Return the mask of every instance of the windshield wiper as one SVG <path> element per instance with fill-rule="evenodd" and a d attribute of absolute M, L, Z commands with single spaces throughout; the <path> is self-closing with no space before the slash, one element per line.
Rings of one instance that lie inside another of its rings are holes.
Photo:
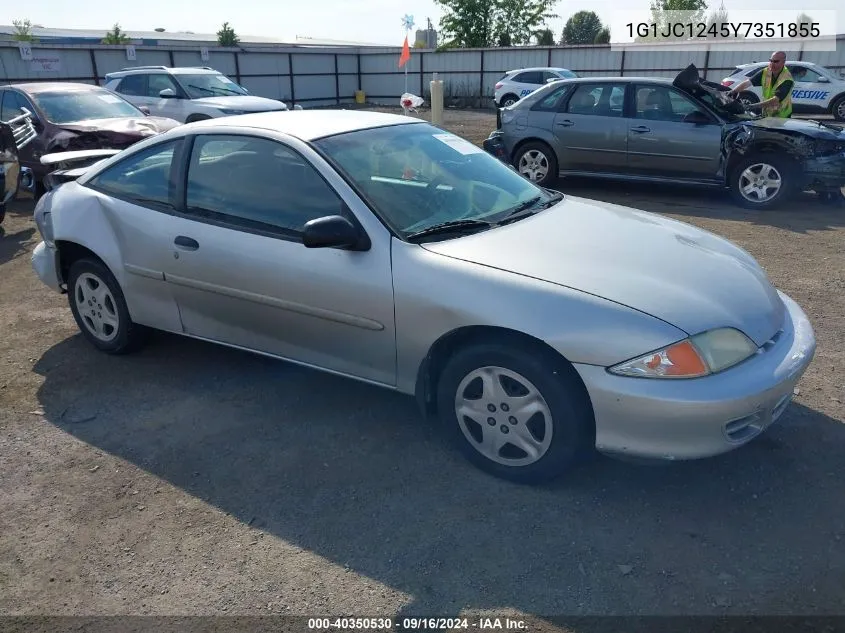
<path fill-rule="evenodd" d="M 491 223 L 479 220 L 467 219 L 462 219 L 439 223 L 408 235 L 406 239 L 411 240 L 434 235 L 453 233 L 468 233 L 476 230 L 489 228 L 495 225 Z"/>
<path fill-rule="evenodd" d="M 530 216 L 557 203 L 563 198 L 563 194 L 558 193 L 549 196 L 549 199 L 540 204 L 542 197 L 537 196 L 514 207 L 503 219 L 495 224 L 502 225 Z"/>

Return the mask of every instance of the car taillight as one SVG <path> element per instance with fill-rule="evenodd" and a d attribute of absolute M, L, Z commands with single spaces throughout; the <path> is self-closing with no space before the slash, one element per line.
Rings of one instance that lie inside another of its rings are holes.
<path fill-rule="evenodd" d="M 503 85 L 504 84 L 500 82 L 495 84 L 495 88 L 496 90 L 500 89 Z"/>
<path fill-rule="evenodd" d="M 721 84 L 727 87 L 728 87 L 734 84 L 735 82 L 732 80 L 723 80 Z"/>

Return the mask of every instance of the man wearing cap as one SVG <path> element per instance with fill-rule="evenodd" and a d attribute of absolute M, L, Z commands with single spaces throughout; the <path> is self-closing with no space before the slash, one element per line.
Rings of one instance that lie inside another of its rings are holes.
<path fill-rule="evenodd" d="M 795 82 L 789 70 L 785 67 L 786 55 L 784 51 L 777 51 L 771 55 L 768 66 L 764 68 L 762 73 L 752 80 L 747 78 L 729 91 L 734 96 L 751 86 L 762 87 L 763 99 L 758 103 L 747 105 L 747 109 L 761 109 L 764 115 L 785 118 L 792 117 L 792 103 L 791 94 Z"/>

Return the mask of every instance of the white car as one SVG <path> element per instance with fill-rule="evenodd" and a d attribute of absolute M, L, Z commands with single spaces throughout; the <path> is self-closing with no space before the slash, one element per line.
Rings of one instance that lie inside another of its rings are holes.
<path fill-rule="evenodd" d="M 166 117 L 185 123 L 206 119 L 257 112 L 289 110 L 283 101 L 250 95 L 245 89 L 220 72 L 207 67 L 138 66 L 107 74 L 104 87 L 120 95 L 135 105 L 147 109 L 151 115 Z"/>
<path fill-rule="evenodd" d="M 845 77 L 831 70 L 812 62 L 798 61 L 787 61 L 786 65 L 796 82 L 792 92 L 793 114 L 832 114 L 837 121 L 845 121 Z M 769 62 L 755 62 L 737 66 L 733 73 L 722 80 L 722 84 L 729 87 L 748 79 L 755 81 Z M 752 86 L 741 94 L 740 99 L 747 103 L 756 103 L 761 99 L 762 89 L 758 86 Z"/>
<path fill-rule="evenodd" d="M 497 107 L 507 107 L 515 103 L 525 96 L 549 82 L 564 79 L 577 78 L 577 74 L 570 70 L 564 68 L 550 67 L 535 67 L 508 71 L 494 86 L 494 101 Z"/>

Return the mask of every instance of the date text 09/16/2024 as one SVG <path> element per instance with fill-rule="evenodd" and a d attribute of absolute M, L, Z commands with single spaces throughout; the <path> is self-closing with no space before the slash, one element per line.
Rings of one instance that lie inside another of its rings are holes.
<path fill-rule="evenodd" d="M 383 630 L 404 630 L 408 631 L 437 629 L 444 630 L 523 630 L 527 628 L 523 620 L 506 617 L 488 617 L 468 618 L 464 617 L 448 618 L 422 617 L 404 617 L 399 619 L 387 618 L 308 618 L 308 630 L 315 631 L 346 630 L 370 630 L 374 631 Z"/>
<path fill-rule="evenodd" d="M 739 22 L 733 23 L 671 22 L 661 25 L 651 22 L 627 23 L 628 37 L 703 38 L 730 38 L 745 37 L 768 38 L 816 38 L 820 36 L 820 27 L 818 22 L 794 23 L 772 22 Z"/>

